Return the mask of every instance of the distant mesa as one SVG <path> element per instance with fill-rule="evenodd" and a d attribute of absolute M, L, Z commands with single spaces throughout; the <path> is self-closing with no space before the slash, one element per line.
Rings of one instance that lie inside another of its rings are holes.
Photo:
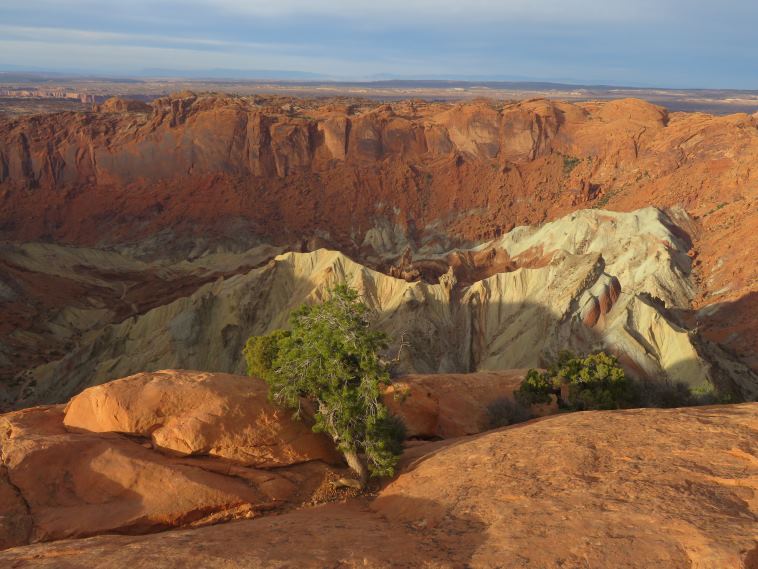
<path fill-rule="evenodd" d="M 142 112 L 151 112 L 152 108 L 149 104 L 142 101 L 122 98 L 123 97 L 111 97 L 102 103 L 93 105 L 94 112 L 109 113 Z"/>

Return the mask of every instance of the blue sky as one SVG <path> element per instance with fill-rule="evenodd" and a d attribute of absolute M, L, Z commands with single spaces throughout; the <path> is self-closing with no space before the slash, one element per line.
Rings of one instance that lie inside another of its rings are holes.
<path fill-rule="evenodd" d="M 0 66 L 131 75 L 155 68 L 191 71 L 216 69 L 304 71 L 336 78 L 360 79 L 386 75 L 406 77 L 493 78 L 651 86 L 758 89 L 758 0 L 454 0 L 41 0 L 0 0 Z"/>

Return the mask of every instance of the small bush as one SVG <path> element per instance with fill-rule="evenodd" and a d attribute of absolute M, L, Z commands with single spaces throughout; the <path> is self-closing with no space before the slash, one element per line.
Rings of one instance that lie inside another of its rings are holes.
<path fill-rule="evenodd" d="M 626 405 L 632 401 L 634 395 L 631 384 L 620 366 L 616 357 L 601 352 L 583 357 L 578 357 L 566 351 L 560 353 L 558 359 L 543 373 L 530 369 L 517 394 L 519 401 L 526 405 L 549 402 L 551 393 L 558 396 L 560 407 L 574 410 L 597 409 L 615 409 Z M 561 394 L 563 385 L 567 386 L 567 393 Z"/>
<path fill-rule="evenodd" d="M 636 385 L 637 392 L 635 399 L 636 404 L 641 407 L 648 407 L 671 408 L 689 406 L 693 404 L 693 396 L 688 386 L 681 382 L 677 382 L 673 383 L 665 381 L 646 381 L 640 382 Z"/>
<path fill-rule="evenodd" d="M 570 174 L 573 170 L 581 161 L 581 159 L 576 157 L 563 155 L 563 171 L 564 175 Z"/>
<path fill-rule="evenodd" d="M 517 400 L 524 406 L 529 406 L 535 404 L 549 403 L 551 400 L 550 394 L 559 394 L 561 385 L 555 386 L 552 376 L 547 372 L 541 373 L 534 369 L 530 369 L 516 394 Z"/>
<path fill-rule="evenodd" d="M 380 422 L 376 428 L 378 440 L 385 441 L 386 446 L 386 450 L 395 456 L 399 456 L 403 451 L 403 444 L 407 437 L 407 428 L 403 419 L 399 416 L 388 413 Z"/>
<path fill-rule="evenodd" d="M 253 377 L 257 377 L 261 379 L 267 379 L 272 370 L 273 363 L 278 353 L 278 348 L 280 340 L 289 336 L 291 332 L 283 330 L 276 330 L 270 334 L 262 336 L 251 336 L 247 341 L 243 349 L 243 353 L 247 366 L 247 374 Z"/>
<path fill-rule="evenodd" d="M 691 389 L 692 396 L 695 400 L 695 405 L 702 405 L 725 404 L 738 402 L 739 398 L 735 397 L 733 394 L 721 392 L 712 384 L 699 386 Z"/>
<path fill-rule="evenodd" d="M 527 421 L 534 417 L 528 407 L 519 401 L 511 398 L 503 397 L 495 400 L 489 405 L 487 409 L 489 417 L 489 428 L 493 429 Z"/>

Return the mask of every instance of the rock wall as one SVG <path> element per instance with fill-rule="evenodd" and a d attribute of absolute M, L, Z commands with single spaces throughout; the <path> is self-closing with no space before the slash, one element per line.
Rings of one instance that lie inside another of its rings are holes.
<path fill-rule="evenodd" d="M 469 253 L 492 259 L 507 255 L 510 267 L 471 283 L 459 282 L 453 265 L 433 283 L 422 280 L 408 281 L 370 269 L 339 252 L 321 249 L 308 253 L 284 253 L 261 267 L 202 285 L 195 292 L 91 333 L 87 341 L 58 360 L 27 370 L 24 381 L 35 388 L 28 391 L 28 402 L 64 400 L 86 387 L 143 370 L 182 368 L 243 373 L 241 350 L 247 337 L 287 326 L 289 313 L 303 302 L 319 302 L 336 282 L 345 282 L 358 289 L 374 313 L 377 326 L 393 338 L 392 354 L 404 339 L 410 345 L 400 352 L 399 372 L 436 373 L 542 367 L 563 348 L 581 352 L 603 349 L 616 353 L 632 375 L 643 378 L 684 382 L 694 388 L 712 384 L 750 398 L 758 392 L 758 377 L 726 355 L 704 357 L 691 331 L 673 309 L 687 306 L 693 292 L 685 241 L 670 230 L 670 219 L 653 207 L 626 214 L 591 210 L 579 212 L 538 228 L 519 228 Z M 422 265 L 446 260 L 446 256 L 419 261 Z M 723 374 L 724 365 L 713 365 L 722 359 L 733 367 Z M 23 403 L 27 394 L 22 387 L 16 396 Z"/>
<path fill-rule="evenodd" d="M 365 260 L 373 254 L 398 253 L 396 245 L 434 248 L 444 239 L 456 244 L 478 242 L 498 236 L 516 226 L 539 223 L 583 207 L 600 206 L 627 211 L 651 204 L 660 207 L 682 206 L 694 220 L 691 233 L 703 271 L 702 295 L 733 299 L 753 289 L 757 274 L 743 247 L 729 248 L 732 243 L 754 244 L 758 173 L 749 166 L 758 160 L 758 129 L 751 115 L 716 117 L 700 114 L 674 113 L 636 99 L 574 104 L 544 100 L 509 103 L 486 101 L 452 104 L 411 101 L 380 105 L 363 101 L 312 101 L 257 97 L 239 98 L 183 94 L 156 100 L 148 110 L 110 102 L 98 113 L 65 113 L 0 120 L 0 238 L 18 241 L 45 239 L 79 245 L 134 243 L 167 232 L 174 238 L 150 249 L 157 255 L 182 254 L 184 245 L 204 237 L 215 244 L 250 234 L 291 246 L 319 235 L 330 246 Z M 365 235 L 379 226 L 402 238 L 380 242 Z"/>
<path fill-rule="evenodd" d="M 717 364 L 724 374 L 744 376 L 744 365 L 758 373 L 757 269 L 751 254 L 757 247 L 758 178 L 758 133 L 755 116 L 676 113 L 636 100 L 573 104 L 543 100 L 508 103 L 485 101 L 456 104 L 409 101 L 381 105 L 364 101 L 312 101 L 266 97 L 237 98 L 181 93 L 144 106 L 111 101 L 92 113 L 64 113 L 0 120 L 0 266 L 0 400 L 24 399 L 56 373 L 63 383 L 88 384 L 83 376 L 97 366 L 97 381 L 140 370 L 124 364 L 127 341 L 119 334 L 140 322 L 167 328 L 149 311 L 181 299 L 198 303 L 210 283 L 242 276 L 283 251 L 337 250 L 365 266 L 405 280 L 435 284 L 452 267 L 446 287 L 455 291 L 453 305 L 476 303 L 473 286 L 499 272 L 544 269 L 552 259 L 539 240 L 555 241 L 561 234 L 536 233 L 535 227 L 587 208 L 632 211 L 652 204 L 667 213 L 654 232 L 643 217 L 614 231 L 612 215 L 592 219 L 577 212 L 570 251 L 603 255 L 575 306 L 586 329 L 596 330 L 616 307 L 630 304 L 628 293 L 640 294 L 629 314 L 633 323 L 603 333 L 630 352 L 649 354 L 629 363 L 647 374 L 680 366 L 693 384 L 705 377 L 690 366 L 687 335 L 695 331 L 701 350 L 738 364 Z M 209 359 L 186 353 L 207 317 L 182 316 L 170 325 L 172 344 L 148 359 L 135 355 L 149 370 L 165 364 L 229 370 L 240 338 L 276 315 L 273 309 L 264 316 L 231 320 L 220 341 L 211 341 Z M 453 346 L 435 366 L 420 359 L 407 369 L 470 370 L 491 359 L 477 327 L 491 326 L 456 311 L 427 321 L 449 331 L 443 342 L 428 330 L 417 329 L 419 346 Z M 658 312 L 678 328 L 675 334 L 656 329 Z M 450 302 L 444 288 L 423 290 L 435 302 Z M 543 323 L 566 309 L 539 311 L 529 317 Z M 679 355 L 660 359 L 659 337 Z M 632 243 L 639 232 L 649 236 L 644 249 Z M 92 363 L 76 364 L 84 349 L 94 355 Z M 619 239 L 635 258 L 627 258 L 612 241 Z M 553 342 L 576 336 L 564 330 Z M 587 339 L 574 341 L 581 348 L 593 343 Z M 102 368 L 101 355 L 116 367 Z M 527 365 L 525 357 L 508 365 Z"/>

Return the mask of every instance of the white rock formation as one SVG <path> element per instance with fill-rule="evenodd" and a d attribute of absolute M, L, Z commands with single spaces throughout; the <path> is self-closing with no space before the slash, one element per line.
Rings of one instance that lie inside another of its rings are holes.
<path fill-rule="evenodd" d="M 319 302 L 335 282 L 346 282 L 359 290 L 376 314 L 378 326 L 398 341 L 404 333 L 412 346 L 402 352 L 400 370 L 427 373 L 520 368 L 545 365 L 560 350 L 586 351 L 604 349 L 617 354 L 630 372 L 643 377 L 681 381 L 695 388 L 714 380 L 712 365 L 702 357 L 692 334 L 675 323 L 666 308 L 688 308 L 693 289 L 689 277 L 688 244 L 672 232 L 670 220 L 658 210 L 651 207 L 628 214 L 594 210 L 581 211 L 540 227 L 521 227 L 475 250 L 502 249 L 522 268 L 495 274 L 469 285 L 457 283 L 452 270 L 437 283 L 409 282 L 369 269 L 341 253 L 323 249 L 307 253 L 284 253 L 260 268 L 201 286 L 192 294 L 103 329 L 84 345 L 60 360 L 30 371 L 43 401 L 62 400 L 88 386 L 141 371 L 176 368 L 243 373 L 241 349 L 247 337 L 287 326 L 288 314 L 303 302 Z M 749 396 L 758 392 L 758 381 L 747 369 L 740 369 L 730 380 Z"/>

